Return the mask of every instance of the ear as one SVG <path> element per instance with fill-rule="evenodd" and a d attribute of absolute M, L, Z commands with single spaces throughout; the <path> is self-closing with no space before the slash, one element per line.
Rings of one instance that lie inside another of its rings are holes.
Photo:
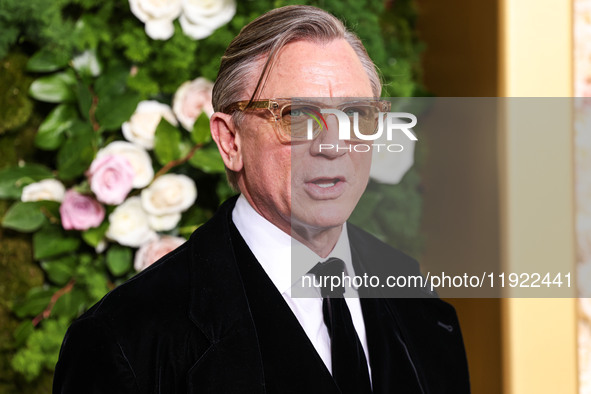
<path fill-rule="evenodd" d="M 238 172 L 242 170 L 243 164 L 240 146 L 240 138 L 237 134 L 231 115 L 219 112 L 215 112 L 210 119 L 210 128 L 213 139 L 216 143 L 225 165 L 229 169 L 235 172 Z"/>

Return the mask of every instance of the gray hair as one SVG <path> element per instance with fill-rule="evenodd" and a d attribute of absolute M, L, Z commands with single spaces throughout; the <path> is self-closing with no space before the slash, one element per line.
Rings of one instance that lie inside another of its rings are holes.
<path fill-rule="evenodd" d="M 345 39 L 356 53 L 368 75 L 375 97 L 380 97 L 382 87 L 380 78 L 376 68 L 360 40 L 355 34 L 348 30 L 340 20 L 328 12 L 312 6 L 294 5 L 271 10 L 257 18 L 243 28 L 230 44 L 222 57 L 219 72 L 213 88 L 212 103 L 215 111 L 223 112 L 231 103 L 247 99 L 255 100 L 266 82 L 280 49 L 291 42 L 300 41 L 307 41 L 325 43 L 339 39 Z M 235 191 L 239 190 L 237 183 L 237 173 L 226 168 L 228 183 Z M 250 82 L 256 78 L 255 73 L 266 58 L 251 97 L 245 97 Z M 235 112 L 231 118 L 236 126 L 240 123 L 241 112 Z"/>

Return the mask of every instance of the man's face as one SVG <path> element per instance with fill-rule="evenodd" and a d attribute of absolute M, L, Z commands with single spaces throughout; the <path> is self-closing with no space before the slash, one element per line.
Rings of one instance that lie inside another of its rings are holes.
<path fill-rule="evenodd" d="M 305 238 L 331 228 L 338 228 L 347 220 L 367 185 L 371 160 L 371 153 L 350 152 L 342 148 L 339 152 L 318 149 L 320 144 L 330 144 L 346 149 L 348 143 L 338 140 L 338 126 L 336 117 L 325 115 L 328 128 L 312 141 L 281 143 L 274 129 L 274 122 L 267 111 L 262 111 L 260 116 L 252 114 L 245 116 L 238 132 L 244 167 L 239 183 L 242 191 L 257 211 L 288 234 L 292 227 L 295 232 Z M 370 81 L 366 72 L 350 45 L 345 40 L 336 40 L 329 43 L 323 44 L 301 41 L 286 45 L 281 51 L 260 96 L 261 99 L 305 97 L 373 97 Z"/>

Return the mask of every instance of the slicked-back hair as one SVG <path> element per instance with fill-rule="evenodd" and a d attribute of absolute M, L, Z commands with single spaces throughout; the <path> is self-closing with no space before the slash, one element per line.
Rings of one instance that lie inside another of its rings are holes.
<path fill-rule="evenodd" d="M 223 112 L 232 103 L 243 100 L 253 100 L 257 99 L 270 73 L 279 52 L 285 45 L 297 41 L 305 41 L 321 43 L 328 43 L 335 40 L 343 39 L 350 44 L 368 75 L 374 96 L 379 98 L 382 88 L 380 78 L 376 68 L 358 37 L 346 28 L 340 20 L 328 12 L 312 6 L 294 5 L 272 10 L 260 16 L 244 27 L 232 41 L 222 57 L 219 72 L 213 88 L 212 102 L 215 112 Z M 234 190 L 238 192 L 237 173 L 226 168 L 228 181 Z M 234 112 L 231 117 L 235 125 L 240 127 L 242 112 Z M 257 81 L 252 94 L 248 95 L 253 80 Z"/>

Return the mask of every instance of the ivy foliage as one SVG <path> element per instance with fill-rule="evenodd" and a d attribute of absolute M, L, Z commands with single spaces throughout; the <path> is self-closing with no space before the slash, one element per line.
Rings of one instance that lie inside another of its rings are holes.
<path fill-rule="evenodd" d="M 229 43 L 245 24 L 270 9 L 286 5 L 304 3 L 317 6 L 334 14 L 359 35 L 383 75 L 385 97 L 421 95 L 419 56 L 421 49 L 414 30 L 416 14 L 412 0 L 320 0 L 298 1 L 281 0 L 237 1 L 237 13 L 230 22 L 203 40 L 194 40 L 186 36 L 176 20 L 174 36 L 164 41 L 152 40 L 145 33 L 143 23 L 133 16 L 126 0 L 0 0 L 0 61 L 17 76 L 12 84 L 1 84 L 0 132 L 21 131 L 29 118 L 42 119 L 33 141 L 36 152 L 33 160 L 0 170 L 0 199 L 19 200 L 24 186 L 44 179 L 55 178 L 81 192 L 89 192 L 89 185 L 81 180 L 99 148 L 122 138 L 121 125 L 131 117 L 139 101 L 150 99 L 168 103 L 182 82 L 201 76 L 215 81 L 221 55 Z M 31 233 L 34 257 L 45 274 L 45 283 L 15 296 L 11 311 L 21 323 L 14 332 L 15 350 L 11 363 L 14 370 L 30 381 L 53 369 L 66 328 L 78 316 L 111 289 L 134 275 L 132 249 L 114 243 L 99 253 L 108 223 L 80 232 L 62 230 L 57 202 L 15 202 L 7 210 L 2 220 L 3 231 Z M 183 214 L 175 235 L 187 236 L 212 215 L 218 204 L 232 194 L 225 180 L 223 164 L 209 134 L 207 117 L 201 116 L 192 130 L 183 130 L 163 120 L 156 129 L 153 161 L 156 172 L 175 162 L 175 172 L 189 175 L 199 187 L 199 202 Z M 420 250 L 419 224 L 421 211 L 420 179 L 416 165 L 397 186 L 371 183 L 351 220 L 416 257 Z M 88 65 L 74 64 L 74 57 L 89 53 L 98 60 L 99 73 Z M 107 206 L 107 216 L 114 208 Z M 9 120 L 8 114 L 18 114 Z"/>

